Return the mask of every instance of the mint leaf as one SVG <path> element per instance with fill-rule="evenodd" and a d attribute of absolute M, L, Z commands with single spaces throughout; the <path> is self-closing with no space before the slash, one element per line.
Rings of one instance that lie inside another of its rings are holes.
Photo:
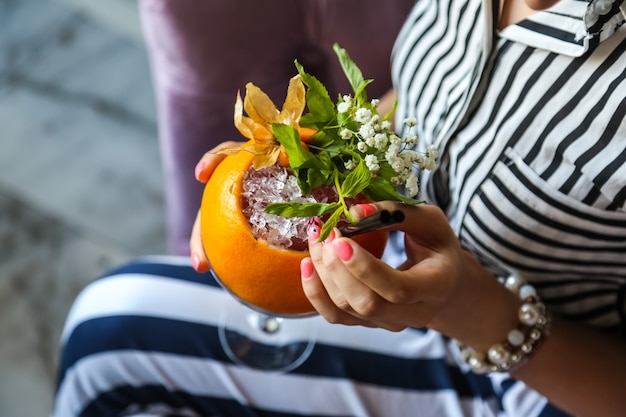
<path fill-rule="evenodd" d="M 302 78 L 303 83 L 307 86 L 306 96 L 306 100 L 308 111 L 300 120 L 300 125 L 303 126 L 315 128 L 319 130 L 332 123 L 335 118 L 335 106 L 329 95 L 328 91 L 322 83 L 315 77 L 305 72 L 303 67 L 296 60 L 295 64 L 298 71 Z"/>
<path fill-rule="evenodd" d="M 371 174 L 365 163 L 361 160 L 353 171 L 350 172 L 345 178 L 341 186 L 341 194 L 346 198 L 354 197 L 365 189 L 370 184 Z"/>
<path fill-rule="evenodd" d="M 339 222 L 343 213 L 343 208 L 340 204 L 339 206 L 330 217 L 324 224 L 320 233 L 320 237 L 319 237 L 318 241 L 322 241 L 326 239 L 330 234 L 333 229 Z"/>
<path fill-rule="evenodd" d="M 364 79 L 361 71 L 355 63 L 351 59 L 348 54 L 346 50 L 342 48 L 336 43 L 332 46 L 338 58 L 343 70 L 355 93 L 360 90 L 362 90 L 362 84 L 364 83 Z"/>
<path fill-rule="evenodd" d="M 283 147 L 289 158 L 289 165 L 294 168 L 300 168 L 306 162 L 310 160 L 316 160 L 315 156 L 310 152 L 303 148 L 298 131 L 292 127 L 284 124 L 273 123 L 272 126 L 274 136 Z"/>
<path fill-rule="evenodd" d="M 312 217 L 325 215 L 336 210 L 342 206 L 338 202 L 328 203 L 316 203 L 312 202 L 308 203 L 288 202 L 281 202 L 279 203 L 271 203 L 265 208 L 264 212 L 270 214 L 278 215 L 286 217 Z"/>
<path fill-rule="evenodd" d="M 424 201 L 406 197 L 402 195 L 389 183 L 384 178 L 378 177 L 371 177 L 370 182 L 363 193 L 371 199 L 375 201 L 381 201 L 385 200 L 398 201 L 409 204 L 419 204 L 424 203 Z"/>

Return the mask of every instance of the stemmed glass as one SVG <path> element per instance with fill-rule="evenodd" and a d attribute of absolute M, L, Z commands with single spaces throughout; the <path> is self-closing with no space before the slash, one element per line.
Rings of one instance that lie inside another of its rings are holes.
<path fill-rule="evenodd" d="M 313 350 L 316 338 L 315 331 L 316 313 L 309 313 L 290 315 L 281 315 L 261 309 L 246 302 L 233 293 L 222 283 L 217 275 L 211 270 L 213 276 L 230 294 L 229 301 L 220 318 L 218 328 L 219 340 L 222 347 L 227 356 L 236 363 L 258 370 L 280 372 L 288 372 L 300 366 L 309 356 Z"/>
<path fill-rule="evenodd" d="M 245 301 L 232 292 L 219 278 L 215 272 L 211 270 L 213 276 L 230 294 L 230 304 L 223 312 L 218 328 L 220 342 L 226 354 L 235 362 L 256 369 L 270 371 L 288 372 L 301 365 L 310 355 L 315 345 L 316 312 L 290 315 L 280 315 L 264 310 Z M 339 228 L 342 236 L 353 237 L 359 234 L 381 229 L 404 220 L 404 212 L 383 210 L 354 224 L 345 224 Z"/>

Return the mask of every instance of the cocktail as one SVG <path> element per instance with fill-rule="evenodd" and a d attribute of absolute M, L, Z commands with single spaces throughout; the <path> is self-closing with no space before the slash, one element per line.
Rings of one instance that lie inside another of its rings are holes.
<path fill-rule="evenodd" d="M 426 164 L 431 156 L 413 151 L 414 139 L 403 140 L 392 132 L 388 117 L 378 116 L 376 99 L 368 102 L 365 89 L 368 82 L 344 50 L 335 45 L 335 50 L 354 91 L 333 102 L 322 84 L 296 63 L 298 74 L 290 80 L 286 98 L 281 111 L 261 89 L 249 83 L 243 100 L 238 93 L 235 107 L 235 125 L 248 141 L 240 146 L 220 150 L 226 157 L 211 175 L 204 192 L 200 216 L 203 243 L 215 277 L 239 302 L 226 312 L 219 327 L 222 344 L 233 360 L 259 369 L 287 371 L 299 365 L 310 352 L 314 344 L 313 325 L 318 318 L 302 289 L 300 281 L 300 260 L 308 256 L 306 229 L 311 218 L 323 219 L 320 239 L 324 240 L 335 227 L 355 223 L 349 211 L 351 204 L 383 200 L 395 200 L 416 205 L 417 181 L 413 167 Z M 353 237 L 377 257 L 382 256 L 387 236 L 386 231 L 373 231 Z M 409 197 L 396 191 L 396 185 L 404 185 L 407 190 L 416 191 Z"/>

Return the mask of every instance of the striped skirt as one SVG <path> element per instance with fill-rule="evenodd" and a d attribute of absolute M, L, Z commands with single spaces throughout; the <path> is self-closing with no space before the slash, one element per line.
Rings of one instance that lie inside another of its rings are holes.
<path fill-rule="evenodd" d="M 505 374 L 475 376 L 457 362 L 455 344 L 434 331 L 423 329 L 409 329 L 396 333 L 375 329 L 327 324 L 320 316 L 302 319 L 315 335 L 315 345 L 308 359 L 289 372 L 262 371 L 236 363 L 225 352 L 218 338 L 220 318 L 236 304 L 208 274 L 197 274 L 184 257 L 149 257 L 124 266 L 93 282 L 82 291 L 71 309 L 63 332 L 54 417 L 91 416 L 341 416 L 565 416 L 541 396 Z"/>

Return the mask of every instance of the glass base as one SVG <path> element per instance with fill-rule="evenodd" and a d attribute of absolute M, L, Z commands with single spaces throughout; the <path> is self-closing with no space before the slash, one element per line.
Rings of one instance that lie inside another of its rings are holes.
<path fill-rule="evenodd" d="M 288 372 L 300 366 L 309 356 L 315 345 L 314 324 L 315 318 L 293 318 L 275 317 L 258 312 L 233 300 L 224 313 L 219 326 L 219 337 L 222 347 L 231 360 L 236 363 L 260 370 L 278 372 Z"/>

